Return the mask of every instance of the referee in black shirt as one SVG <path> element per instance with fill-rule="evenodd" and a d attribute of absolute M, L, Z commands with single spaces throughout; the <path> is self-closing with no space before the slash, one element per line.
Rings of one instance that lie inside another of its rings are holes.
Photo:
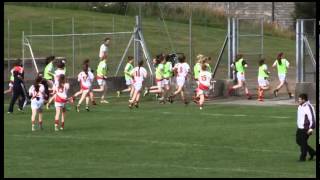
<path fill-rule="evenodd" d="M 297 124 L 296 141 L 297 143 L 300 147 L 301 154 L 300 155 L 299 161 L 306 161 L 306 157 L 308 152 L 310 156 L 309 160 L 312 160 L 316 154 L 316 152 L 313 148 L 308 145 L 308 139 L 309 137 L 312 133 L 315 128 L 315 113 L 314 108 L 308 100 L 308 98 L 307 94 L 300 94 L 299 97 L 298 102 L 299 102 L 297 118 Z"/>

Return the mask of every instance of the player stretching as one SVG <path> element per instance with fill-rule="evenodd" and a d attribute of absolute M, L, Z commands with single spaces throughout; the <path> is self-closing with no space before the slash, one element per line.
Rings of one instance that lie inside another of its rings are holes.
<path fill-rule="evenodd" d="M 45 92 L 45 88 L 43 84 L 41 84 L 42 80 L 42 78 L 41 76 L 37 76 L 34 83 L 29 89 L 29 96 L 31 96 L 31 104 L 32 114 L 31 118 L 32 124 L 32 131 L 36 131 L 35 124 L 35 119 L 38 112 L 38 126 L 41 131 L 43 129 L 42 124 L 42 107 L 44 103 L 44 97 L 46 96 Z"/>
<path fill-rule="evenodd" d="M 71 100 L 68 100 L 67 95 L 67 91 L 68 91 L 70 86 L 69 83 L 66 82 L 65 76 L 66 75 L 62 74 L 60 76 L 59 74 L 59 79 L 58 84 L 55 84 L 53 88 L 54 97 L 55 101 L 55 107 L 56 111 L 55 118 L 55 131 L 59 131 L 59 125 L 60 113 L 61 115 L 61 125 L 60 130 L 62 130 L 64 129 L 64 125 L 66 108 L 66 103 L 69 101 L 72 103 L 72 98 L 69 99 Z"/>
<path fill-rule="evenodd" d="M 263 59 L 262 58 L 259 62 L 258 79 L 258 85 L 259 83 L 258 92 L 258 101 L 263 101 L 264 97 L 264 91 L 268 90 L 270 88 L 269 85 L 268 76 L 269 78 L 270 73 L 267 69 L 267 65 L 265 64 L 265 60 Z"/>
<path fill-rule="evenodd" d="M 138 62 L 138 67 L 136 67 L 132 70 L 131 75 L 133 77 L 134 81 L 133 85 L 134 89 L 134 92 L 132 97 L 129 101 L 129 108 L 132 108 L 133 105 L 138 108 L 139 104 L 141 90 L 144 79 L 147 77 L 147 72 L 145 68 L 143 66 L 142 68 L 143 62 L 142 60 Z"/>
<path fill-rule="evenodd" d="M 185 104 L 187 105 L 189 102 L 186 100 L 185 93 L 184 85 L 187 78 L 187 76 L 190 72 L 190 66 L 185 62 L 185 58 L 186 59 L 184 55 L 182 55 L 178 57 L 179 64 L 178 62 L 174 67 L 173 70 L 177 75 L 176 80 L 177 88 L 175 92 L 170 96 L 169 97 L 169 102 L 172 103 L 176 95 L 180 93 L 182 99 Z"/>
<path fill-rule="evenodd" d="M 134 91 L 132 83 L 133 83 L 133 80 L 131 76 L 131 72 L 134 67 L 133 68 L 133 64 L 134 60 L 132 56 L 128 56 L 128 61 L 125 67 L 124 72 L 126 84 L 128 88 L 120 91 L 117 91 L 117 96 L 120 97 L 120 94 L 124 92 L 130 92 L 130 98 L 132 98 L 133 92 Z"/>
<path fill-rule="evenodd" d="M 289 89 L 288 84 L 286 77 L 287 70 L 289 67 L 289 61 L 288 63 L 287 59 L 283 58 L 283 52 L 279 53 L 277 59 L 272 66 L 273 67 L 277 66 L 278 74 L 279 79 L 280 83 L 274 91 L 274 94 L 277 98 L 278 94 L 278 91 L 285 85 L 290 99 L 291 98 L 293 97 L 293 96 Z"/>
<path fill-rule="evenodd" d="M 234 61 L 231 65 L 231 67 L 235 69 L 237 79 L 238 83 L 238 84 L 233 86 L 229 88 L 229 92 L 228 90 L 229 96 L 235 90 L 239 88 L 244 88 L 248 99 L 252 99 L 252 97 L 248 90 L 247 85 L 246 87 L 245 76 L 245 68 L 249 67 L 248 66 L 246 62 L 243 58 L 242 55 L 237 55 L 235 62 Z"/>

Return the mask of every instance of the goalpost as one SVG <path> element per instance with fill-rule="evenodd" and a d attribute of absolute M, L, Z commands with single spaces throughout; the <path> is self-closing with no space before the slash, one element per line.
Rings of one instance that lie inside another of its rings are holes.
<path fill-rule="evenodd" d="M 93 64 L 97 64 L 99 48 L 105 36 L 111 36 L 111 43 L 109 50 L 110 57 L 108 63 L 108 68 L 111 76 L 119 76 L 119 71 L 124 65 L 123 61 L 129 53 L 133 55 L 135 60 L 134 64 L 137 64 L 142 58 L 145 59 L 147 67 L 151 76 L 151 81 L 153 78 L 153 71 L 152 60 L 142 33 L 140 17 L 136 16 L 136 24 L 133 31 L 117 32 L 95 33 L 74 33 L 74 28 L 70 34 L 56 34 L 26 35 L 22 31 L 22 56 L 23 64 L 25 64 L 25 60 L 27 56 L 25 47 L 31 58 L 37 74 L 40 71 L 35 57 L 46 57 L 50 55 L 63 56 L 67 58 L 68 69 L 72 69 L 72 73 L 68 74 L 75 78 L 76 72 L 77 74 L 76 66 L 79 66 L 84 58 L 89 58 Z M 52 41 L 51 45 L 54 44 L 52 40 L 55 38 L 55 48 L 52 47 L 50 52 L 50 43 L 47 41 Z M 72 59 L 72 68 L 70 68 L 70 62 Z M 141 58 L 140 52 L 144 53 Z"/>

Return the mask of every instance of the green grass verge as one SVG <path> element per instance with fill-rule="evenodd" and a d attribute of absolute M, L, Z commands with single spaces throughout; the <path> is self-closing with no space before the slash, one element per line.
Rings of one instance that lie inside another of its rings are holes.
<path fill-rule="evenodd" d="M 302 163 L 298 162 L 299 149 L 295 142 L 296 120 L 296 106 L 265 107 L 226 105 L 208 105 L 201 111 L 193 104 L 186 107 L 178 102 L 171 105 L 161 105 L 155 102 L 143 101 L 138 109 L 128 109 L 125 96 L 119 99 L 114 98 L 110 99 L 111 104 L 94 106 L 89 113 L 84 111 L 77 113 L 73 108 L 67 112 L 64 131 L 54 132 L 54 109 L 44 111 L 44 131 L 31 132 L 30 111 L 29 106 L 24 113 L 16 112 L 10 115 L 4 114 L 4 177 L 10 177 L 311 177 L 316 178 L 315 161 Z M 311 136 L 309 143 L 315 148 L 315 137 Z M 7 105 L 3 106 L 6 113 Z"/>

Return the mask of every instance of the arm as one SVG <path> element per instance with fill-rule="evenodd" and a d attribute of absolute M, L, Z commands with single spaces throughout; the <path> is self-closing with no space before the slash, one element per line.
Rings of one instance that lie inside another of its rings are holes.
<path fill-rule="evenodd" d="M 272 67 L 276 67 L 277 63 L 277 61 L 275 61 L 272 66 Z"/>

